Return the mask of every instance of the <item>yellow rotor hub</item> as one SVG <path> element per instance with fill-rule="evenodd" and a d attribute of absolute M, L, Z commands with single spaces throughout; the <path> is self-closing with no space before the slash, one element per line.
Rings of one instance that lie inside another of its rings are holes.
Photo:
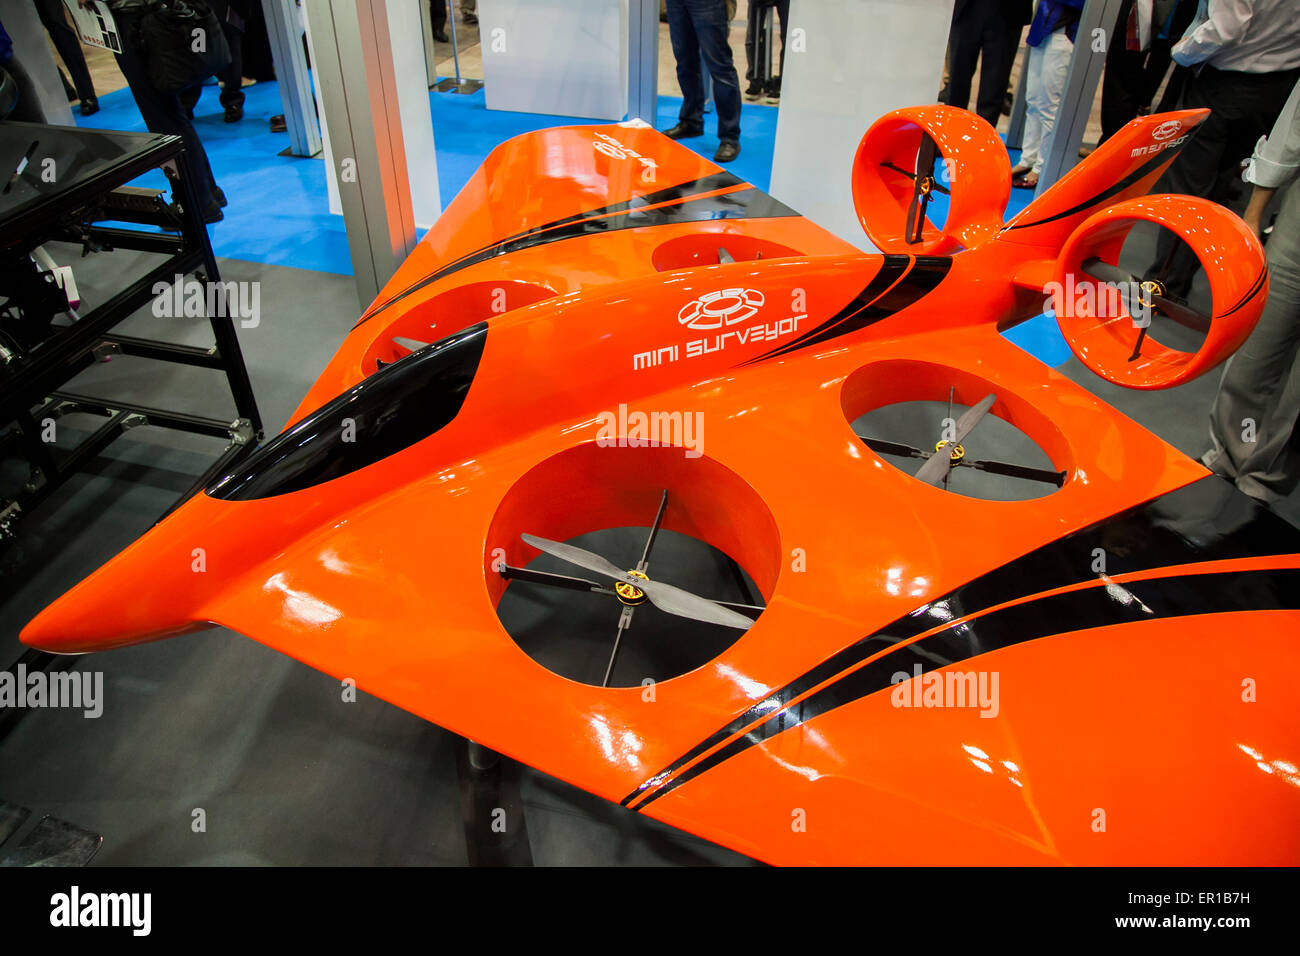
<path fill-rule="evenodd" d="M 1162 283 L 1156 280 L 1147 280 L 1140 283 L 1138 289 L 1138 295 L 1139 303 L 1145 308 L 1150 309 L 1154 307 L 1154 298 L 1166 296 L 1166 290 Z"/>
<path fill-rule="evenodd" d="M 623 604 L 630 606 L 635 606 L 645 603 L 647 599 L 645 592 L 640 588 L 626 582 L 620 581 L 615 584 L 616 595 Z M 645 580 L 649 580 L 645 573 L 635 570 L 629 570 L 628 575 Z"/>
<path fill-rule="evenodd" d="M 947 439 L 936 442 L 935 451 L 939 452 L 951 445 L 949 456 L 951 461 L 955 463 L 960 462 L 964 457 L 965 452 L 962 444 L 951 444 Z"/>

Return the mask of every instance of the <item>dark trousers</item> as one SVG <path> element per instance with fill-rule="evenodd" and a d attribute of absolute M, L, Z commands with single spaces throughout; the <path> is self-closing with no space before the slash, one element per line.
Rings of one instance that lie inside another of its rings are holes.
<path fill-rule="evenodd" d="M 138 42 L 138 15 L 118 13 L 116 17 L 124 51 L 116 55 L 118 66 L 127 81 L 133 97 L 148 129 L 152 132 L 182 136 L 184 144 L 183 162 L 196 192 L 202 200 L 216 191 L 216 185 L 205 150 L 192 124 L 186 116 L 178 93 L 163 93 L 152 85 Z"/>
<path fill-rule="evenodd" d="M 430 0 L 430 8 L 432 32 L 436 34 L 445 30 L 447 23 L 448 14 L 447 5 L 447 0 Z"/>
<path fill-rule="evenodd" d="M 1156 184 L 1152 192 L 1185 194 L 1223 201 L 1227 195 L 1218 187 L 1226 173 L 1235 173 L 1243 160 L 1250 157 L 1259 138 L 1269 133 L 1300 76 L 1300 69 L 1262 74 L 1218 70 L 1207 66 L 1199 74 L 1189 73 L 1178 108 L 1183 109 L 1207 107 L 1213 112 L 1195 131 L 1173 163 Z M 1159 235 L 1153 270 L 1162 270 L 1169 290 L 1179 296 L 1186 296 L 1199 265 L 1194 252 L 1166 230 Z"/>
<path fill-rule="evenodd" d="M 978 60 L 983 60 L 976 106 L 977 114 L 996 127 L 1008 85 L 1011 71 L 1024 24 L 1008 22 L 1000 0 L 971 0 L 952 22 L 949 43 L 949 79 L 947 104 L 964 109 L 969 108 L 972 82 Z"/>
<path fill-rule="evenodd" d="M 718 120 L 718 137 L 720 141 L 738 142 L 740 133 L 741 90 L 728 39 L 729 27 L 724 0 L 667 0 L 667 14 L 679 85 L 683 94 L 683 103 L 679 115 L 680 123 L 703 130 L 705 97 L 700 57 L 706 62 L 713 81 L 713 94 Z"/>
<path fill-rule="evenodd" d="M 1153 37 L 1147 51 L 1135 51 L 1127 49 L 1127 25 L 1134 0 L 1126 0 L 1121 7 L 1108 49 L 1102 85 L 1101 113 L 1102 143 L 1127 123 L 1148 110 L 1172 62 L 1171 53 L 1172 46 L 1191 23 L 1197 8 L 1197 4 L 1184 0 L 1174 15 L 1167 39 Z M 1164 24 L 1156 24 L 1153 29 L 1159 29 Z"/>
<path fill-rule="evenodd" d="M 222 107 L 242 107 L 246 98 L 242 90 L 242 31 L 223 26 L 223 30 L 231 55 L 231 62 L 218 76 L 222 86 L 219 98 Z M 202 83 L 184 89 L 179 93 L 182 104 L 188 111 L 192 112 L 202 93 Z"/>
<path fill-rule="evenodd" d="M 752 84 L 757 84 L 768 91 L 778 93 L 780 89 L 780 73 L 783 73 L 784 54 L 789 14 L 789 0 L 777 0 L 771 3 L 761 3 L 757 0 L 750 0 L 745 45 L 747 64 L 746 80 Z M 758 78 L 760 73 L 769 70 L 769 64 L 758 62 L 760 34 L 766 11 L 773 7 L 776 11 L 775 15 L 779 17 L 779 26 L 781 46 L 777 74 L 764 76 L 760 82 Z"/>
<path fill-rule="evenodd" d="M 51 38 L 70 75 L 77 97 L 82 100 L 93 99 L 95 94 L 91 78 L 77 34 L 67 21 L 62 0 L 34 0 L 41 21 Z"/>

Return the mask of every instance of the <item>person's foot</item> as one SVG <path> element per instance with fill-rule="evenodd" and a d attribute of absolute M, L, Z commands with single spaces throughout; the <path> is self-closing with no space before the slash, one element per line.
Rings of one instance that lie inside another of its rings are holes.
<path fill-rule="evenodd" d="M 763 94 L 763 90 L 760 84 L 756 82 L 750 82 L 750 83 L 744 92 L 744 97 L 751 99 L 757 99 Z"/>
<path fill-rule="evenodd" d="M 282 113 L 270 117 L 270 132 L 287 132 L 287 127 L 285 117 Z"/>
<path fill-rule="evenodd" d="M 225 107 L 224 121 L 227 123 L 234 123 L 242 120 L 244 114 L 243 105 L 230 105 Z"/>
<path fill-rule="evenodd" d="M 228 201 L 223 191 L 218 187 L 215 186 L 210 197 L 217 202 L 219 206 L 223 208 L 228 205 Z"/>
<path fill-rule="evenodd" d="M 447 43 L 451 41 L 445 30 L 443 31 L 433 31 L 433 38 L 438 42 Z"/>
<path fill-rule="evenodd" d="M 714 161 L 723 163 L 732 161 L 740 154 L 740 148 L 737 143 L 729 141 L 723 141 L 720 144 L 714 156 Z"/>
<path fill-rule="evenodd" d="M 780 101 L 780 91 L 775 89 L 769 90 L 764 94 L 763 101 L 769 104 L 778 104 Z"/>
<path fill-rule="evenodd" d="M 1096 147 L 1086 145 L 1082 145 L 1078 152 L 1079 158 L 1086 158 L 1094 152 Z"/>
<path fill-rule="evenodd" d="M 674 126 L 662 132 L 671 139 L 678 140 L 702 136 L 704 131 L 702 127 L 696 127 L 680 122 Z"/>
<path fill-rule="evenodd" d="M 1033 189 L 1038 186 L 1039 178 L 1037 173 L 1030 171 L 1022 175 L 1013 177 L 1012 182 L 1012 187 L 1021 188 Z"/>
<path fill-rule="evenodd" d="M 205 208 L 203 214 L 203 223 L 210 224 L 220 221 L 225 217 L 220 204 L 214 193 Z"/>
<path fill-rule="evenodd" d="M 84 116 L 89 116 L 99 111 L 97 98 L 92 96 L 82 99 L 80 105 L 80 113 Z"/>
<path fill-rule="evenodd" d="M 479 21 L 476 13 L 467 11 L 463 14 L 463 22 L 470 25 L 478 24 Z"/>
<path fill-rule="evenodd" d="M 1012 178 L 1020 177 L 1028 173 L 1032 170 L 1031 166 L 1019 164 L 1012 168 L 1011 172 Z"/>

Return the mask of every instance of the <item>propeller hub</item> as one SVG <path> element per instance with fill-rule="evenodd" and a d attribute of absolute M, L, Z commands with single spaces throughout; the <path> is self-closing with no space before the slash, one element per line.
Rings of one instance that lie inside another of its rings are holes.
<path fill-rule="evenodd" d="M 1149 309 L 1154 308 L 1156 298 L 1166 296 L 1165 286 L 1159 280 L 1149 279 L 1140 283 L 1138 287 L 1138 300 L 1143 307 Z"/>
<path fill-rule="evenodd" d="M 923 176 L 918 180 L 917 187 L 919 193 L 924 196 L 928 196 L 932 191 L 934 187 L 934 179 L 930 176 Z"/>
<path fill-rule="evenodd" d="M 949 454 L 950 460 L 954 463 L 958 463 L 964 458 L 965 450 L 962 444 L 959 443 L 951 445 Z M 935 452 L 940 452 L 946 447 L 950 446 L 950 442 L 945 439 L 937 442 L 935 448 Z"/>
<path fill-rule="evenodd" d="M 643 590 L 630 583 L 620 581 L 615 583 L 615 593 L 622 604 L 629 606 L 637 606 L 646 602 L 647 596 Z M 645 573 L 635 570 L 630 570 L 627 575 L 645 580 L 649 580 Z"/>

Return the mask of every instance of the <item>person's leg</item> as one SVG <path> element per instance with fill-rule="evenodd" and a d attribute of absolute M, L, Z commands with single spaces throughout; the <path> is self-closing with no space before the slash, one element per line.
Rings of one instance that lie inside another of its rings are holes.
<path fill-rule="evenodd" d="M 118 16 L 124 51 L 116 55 L 118 64 L 147 127 L 150 131 L 181 136 L 184 142 L 183 162 L 199 196 L 216 196 L 217 187 L 202 143 L 192 125 L 186 117 L 177 94 L 160 92 L 152 85 L 140 51 L 133 45 L 134 24 L 129 16 Z"/>
<path fill-rule="evenodd" d="M 1204 197 L 1209 196 L 1217 181 L 1231 132 L 1231 123 L 1226 107 L 1231 98 L 1224 95 L 1221 73 L 1208 67 L 1199 74 L 1188 73 L 1179 105 L 1179 109 L 1209 108 L 1212 112 L 1196 129 L 1177 157 L 1153 187 L 1152 192 L 1182 194 Z M 1167 230 L 1162 230 L 1157 239 L 1155 257 L 1146 275 L 1160 277 L 1171 293 L 1186 298 L 1200 265 L 1196 256 L 1188 246 Z"/>
<path fill-rule="evenodd" d="M 731 48 L 728 42 L 728 24 L 725 4 L 720 0 L 686 0 L 685 5 L 689 13 L 700 51 L 708 64 L 713 83 L 713 98 L 717 112 L 719 141 L 726 143 L 738 143 L 740 132 L 741 95 L 738 75 L 734 65 Z"/>
<path fill-rule="evenodd" d="M 79 38 L 66 19 L 62 0 L 36 0 L 36 8 L 41 21 L 67 68 L 79 100 L 93 102 L 96 98 L 91 77 L 80 44 Z"/>
<path fill-rule="evenodd" d="M 1021 33 L 1020 26 L 1008 26 L 1004 17 L 995 14 L 986 21 L 981 50 L 980 82 L 975 112 L 996 128 L 1000 118 L 1003 102 Z"/>
<path fill-rule="evenodd" d="M 1026 111 L 1021 153 L 1017 168 L 1027 171 L 1033 171 L 1041 165 L 1041 157 L 1040 150 L 1043 142 L 1042 113 L 1045 104 L 1042 77 L 1046 49 L 1046 39 L 1036 47 L 1030 47 L 1025 66 L 1027 72 L 1026 87 Z"/>
<path fill-rule="evenodd" d="M 1133 0 L 1125 0 L 1120 9 L 1115 27 L 1111 33 L 1106 56 L 1102 81 L 1101 120 L 1102 133 L 1100 142 L 1104 142 L 1127 123 L 1138 115 L 1140 93 L 1146 82 L 1143 70 L 1147 54 L 1127 49 L 1127 26 Z"/>
<path fill-rule="evenodd" d="M 762 8 L 752 0 L 748 7 L 745 49 L 747 67 L 745 78 L 748 84 L 746 91 L 746 95 L 752 95 L 758 92 L 760 84 L 756 82 L 757 51 L 759 31 L 762 19 Z"/>
<path fill-rule="evenodd" d="M 966 110 L 969 106 L 972 81 L 980 53 L 982 4 L 973 2 L 967 4 L 960 17 L 954 16 L 950 29 L 948 53 L 949 74 L 946 104 Z"/>
<path fill-rule="evenodd" d="M 436 39 L 441 35 L 445 35 L 448 15 L 447 0 L 430 0 L 430 8 L 432 32 Z"/>
<path fill-rule="evenodd" d="M 1212 470 L 1236 480 L 1241 490 L 1267 501 L 1288 495 L 1300 477 L 1292 437 L 1300 411 L 1300 372 L 1296 366 L 1297 349 L 1300 345 L 1300 189 L 1293 186 L 1284 195 L 1275 227 L 1267 247 L 1271 283 L 1266 306 L 1253 333 L 1228 362 L 1210 416 L 1211 449 L 1201 459 Z"/>
<path fill-rule="evenodd" d="M 1045 49 L 1041 66 L 1039 101 L 1040 144 L 1032 170 L 1035 175 L 1039 174 L 1044 160 L 1042 148 L 1050 139 L 1058 114 L 1073 51 L 1073 44 L 1063 30 L 1058 30 L 1043 42 Z"/>
<path fill-rule="evenodd" d="M 784 69 L 784 58 L 790 0 L 777 0 L 776 8 L 779 18 L 780 50 L 777 70 L 777 74 L 771 77 L 768 84 L 768 92 L 774 96 L 779 96 L 781 88 L 781 79 Z"/>
<path fill-rule="evenodd" d="M 686 7 L 686 0 L 667 0 L 667 11 L 670 39 L 675 59 L 678 83 L 682 92 L 683 102 L 679 112 L 679 125 L 693 131 L 702 131 L 705 97 L 700 67 L 701 53 L 689 12 Z"/>
<path fill-rule="evenodd" d="M 231 28 L 224 31 L 231 54 L 231 62 L 222 73 L 222 88 L 219 99 L 226 112 L 225 118 L 226 122 L 235 122 L 242 119 L 245 95 L 242 91 L 242 31 Z"/>

